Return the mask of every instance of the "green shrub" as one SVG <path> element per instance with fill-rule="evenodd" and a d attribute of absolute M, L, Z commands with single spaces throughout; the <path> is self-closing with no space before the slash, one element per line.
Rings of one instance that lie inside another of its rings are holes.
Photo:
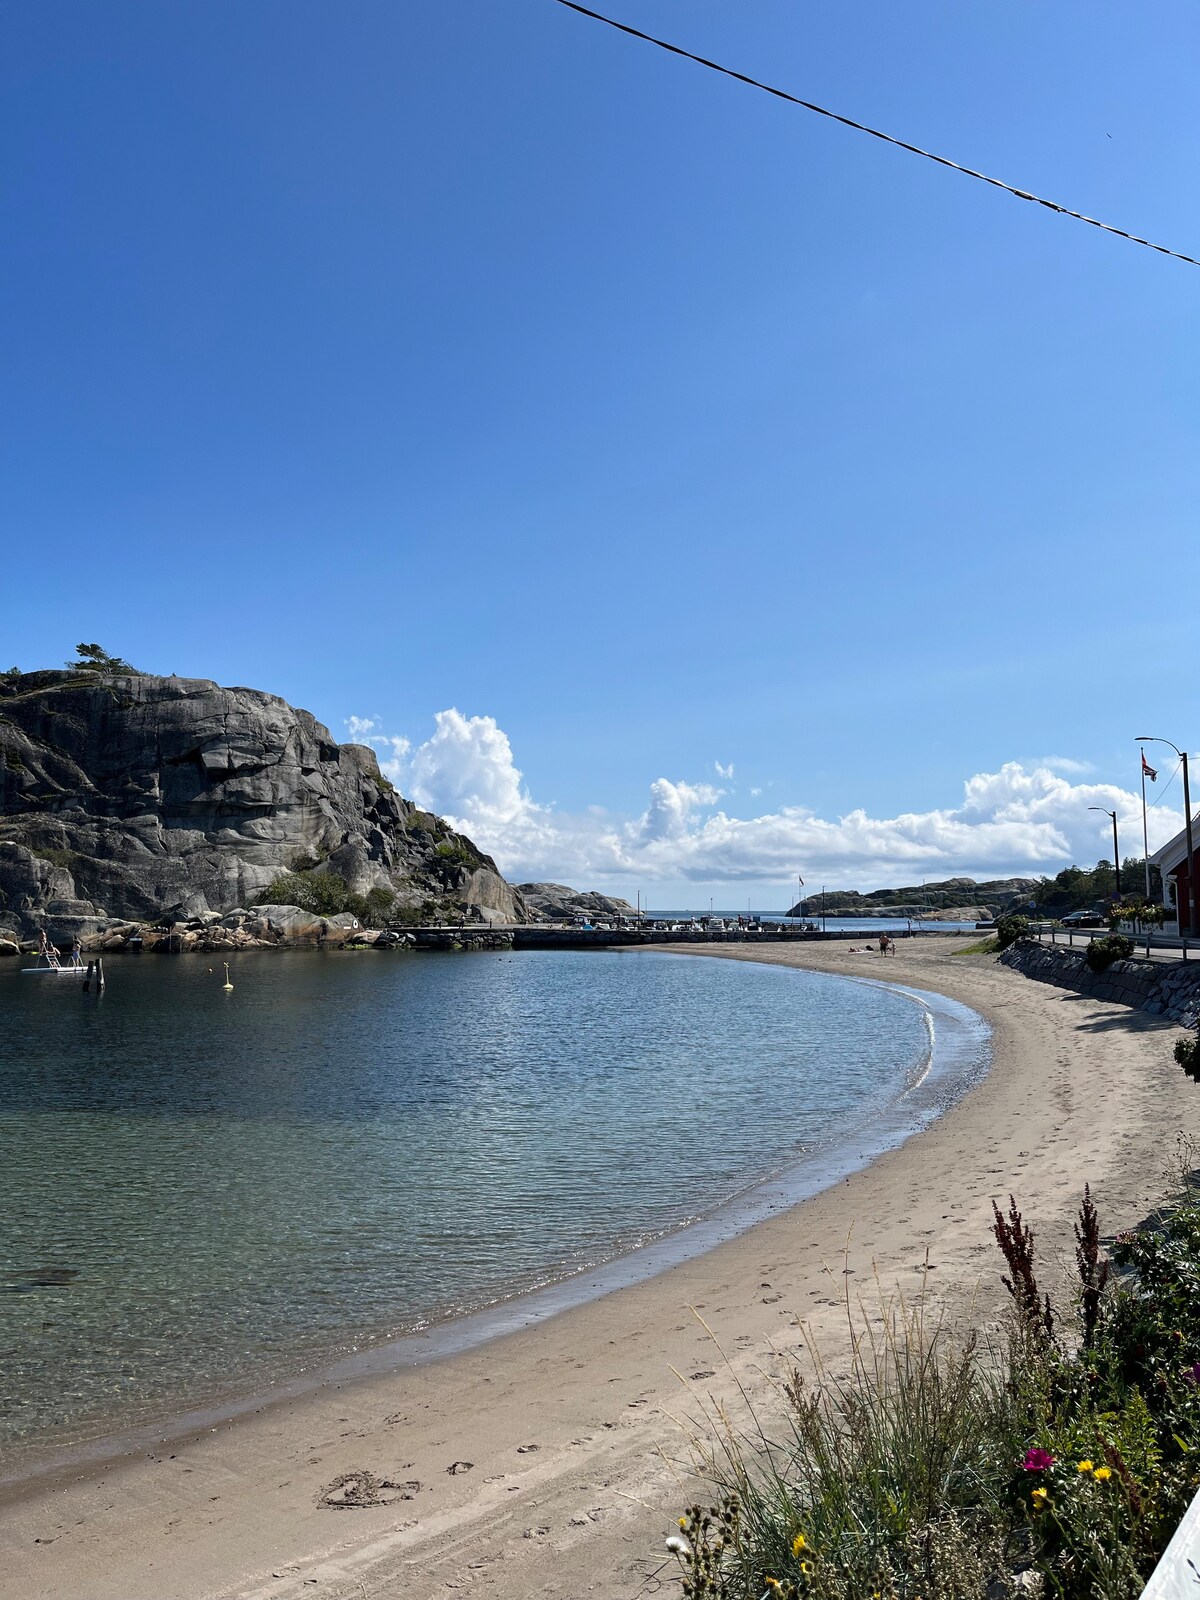
<path fill-rule="evenodd" d="M 1000 919 L 997 924 L 996 937 L 997 949 L 1004 950 L 1028 933 L 1029 921 L 1027 917 L 1017 914 L 1011 914 Z"/>
<path fill-rule="evenodd" d="M 317 916 L 331 916 L 348 912 L 367 927 L 384 927 L 392 917 L 395 905 L 395 894 L 378 885 L 362 896 L 351 892 L 344 878 L 334 873 L 316 869 L 310 859 L 296 856 L 292 863 L 304 858 L 308 864 L 304 871 L 279 874 L 255 901 L 257 905 L 294 905 Z"/>
<path fill-rule="evenodd" d="M 477 864 L 477 859 L 473 851 L 460 839 L 449 839 L 437 844 L 435 853 L 439 860 L 448 866 L 472 868 Z"/>
<path fill-rule="evenodd" d="M 1193 1035 L 1192 1037 L 1178 1040 L 1174 1047 L 1174 1058 L 1194 1081 L 1200 1083 L 1200 1035 Z"/>
<path fill-rule="evenodd" d="M 31 852 L 34 856 L 64 870 L 72 870 L 78 858 L 77 853 L 67 849 L 39 846 L 31 846 Z"/>
<path fill-rule="evenodd" d="M 334 915 L 346 910 L 349 891 L 346 881 L 338 874 L 314 870 L 301 873 L 289 872 L 277 876 L 263 893 L 257 897 L 255 904 L 293 905 L 318 915 Z"/>
<path fill-rule="evenodd" d="M 1111 934 L 1100 938 L 1091 940 L 1085 953 L 1085 959 L 1091 971 L 1098 974 L 1104 973 L 1116 960 L 1130 958 L 1134 949 L 1133 941 L 1127 935 Z"/>

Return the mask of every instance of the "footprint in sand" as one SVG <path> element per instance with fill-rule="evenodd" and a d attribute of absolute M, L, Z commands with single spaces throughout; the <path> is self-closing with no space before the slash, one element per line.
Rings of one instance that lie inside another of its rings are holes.
<path fill-rule="evenodd" d="M 532 1443 L 517 1447 L 516 1453 L 521 1454 L 526 1454 L 535 1452 L 540 1449 L 540 1445 L 536 1443 Z"/>
<path fill-rule="evenodd" d="M 469 1461 L 461 1460 L 457 1460 L 450 1465 L 446 1470 L 448 1475 L 458 1475 L 472 1470 L 474 1463 Z"/>

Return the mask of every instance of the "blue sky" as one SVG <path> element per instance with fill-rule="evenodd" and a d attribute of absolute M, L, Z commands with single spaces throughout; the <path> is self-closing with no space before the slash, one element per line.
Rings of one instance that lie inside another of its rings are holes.
<path fill-rule="evenodd" d="M 1105 853 L 1099 798 L 1127 813 L 1137 774 L 1132 735 L 1150 730 L 1190 743 L 1194 716 L 1199 272 L 981 186 L 582 20 L 547 0 L 59 2 L 0 6 L 6 313 L 0 427 L 4 664 L 47 665 L 92 638 L 148 668 L 267 688 L 380 746 L 404 788 L 468 824 L 515 875 L 560 876 L 688 904 L 710 889 L 737 902 L 804 876 L 862 885 L 961 871 L 1044 870 Z M 1200 27 L 1193 4 L 1133 7 L 614 0 L 615 16 L 1188 254 L 1200 254 L 1195 208 Z"/>

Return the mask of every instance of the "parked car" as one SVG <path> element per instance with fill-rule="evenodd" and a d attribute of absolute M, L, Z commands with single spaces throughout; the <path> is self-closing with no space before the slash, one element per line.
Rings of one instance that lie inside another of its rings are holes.
<path fill-rule="evenodd" d="M 1071 913 L 1061 919 L 1063 926 L 1081 928 L 1098 928 L 1106 926 L 1106 918 L 1094 911 L 1080 910 Z"/>

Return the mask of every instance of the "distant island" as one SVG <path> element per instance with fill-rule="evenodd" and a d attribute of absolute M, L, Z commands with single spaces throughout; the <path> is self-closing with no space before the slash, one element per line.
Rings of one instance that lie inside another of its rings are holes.
<path fill-rule="evenodd" d="M 896 888 L 882 888 L 864 893 L 854 890 L 829 891 L 805 897 L 792 906 L 787 915 L 798 918 L 825 915 L 859 917 L 927 917 L 934 920 L 955 921 L 986 920 L 1017 905 L 1027 904 L 1044 880 L 1018 877 L 980 882 L 968 877 L 956 877 L 943 881 Z"/>
<path fill-rule="evenodd" d="M 636 915 L 635 907 L 624 899 L 608 896 L 595 891 L 581 892 L 557 883 L 524 883 L 517 886 L 517 892 L 535 917 L 555 922 L 569 922 L 581 917 L 608 919 L 613 918 L 629 918 Z"/>

